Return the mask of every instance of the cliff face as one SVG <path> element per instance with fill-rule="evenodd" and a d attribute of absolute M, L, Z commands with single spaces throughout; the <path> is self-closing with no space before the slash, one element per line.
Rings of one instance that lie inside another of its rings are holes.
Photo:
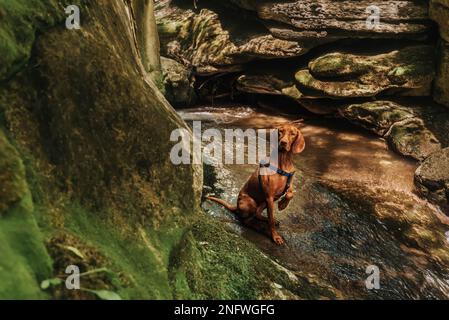
<path fill-rule="evenodd" d="M 8 18 L 2 21 L 0 29 L 7 41 L 1 41 L 2 65 L 0 96 L 2 151 L 2 187 L 0 232 L 8 257 L 2 260 L 0 297 L 30 297 L 46 296 L 39 288 L 39 281 L 65 272 L 64 262 L 73 262 L 73 252 L 64 248 L 77 247 L 86 260 L 81 262 L 82 272 L 93 267 L 107 267 L 115 264 L 116 272 L 128 273 L 126 281 L 142 281 L 147 277 L 143 284 L 135 283 L 130 285 L 129 297 L 170 297 L 168 280 L 153 287 L 149 282 L 168 277 L 164 264 L 189 221 L 198 213 L 201 184 L 201 170 L 187 166 L 173 167 L 169 158 L 170 149 L 169 138 L 171 131 L 185 125 L 151 82 L 145 79 L 134 43 L 134 32 L 129 7 L 120 1 L 77 2 L 82 11 L 82 29 L 69 31 L 65 27 L 64 2 L 35 1 L 31 6 L 27 1 L 1 2 L 1 13 Z M 144 250 L 147 242 L 156 249 Z M 113 287 L 112 282 L 106 280 L 106 287 Z M 14 272 L 15 266 L 19 266 L 20 272 Z M 142 271 L 135 269 L 140 262 Z M 131 257 L 124 257 L 134 251 Z"/>

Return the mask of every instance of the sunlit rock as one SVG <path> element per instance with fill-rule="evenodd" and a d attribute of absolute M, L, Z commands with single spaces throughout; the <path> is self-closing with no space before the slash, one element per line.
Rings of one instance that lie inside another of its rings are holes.
<path fill-rule="evenodd" d="M 423 120 L 417 118 L 408 119 L 395 123 L 387 134 L 387 139 L 389 144 L 392 149 L 401 154 L 419 160 L 424 160 L 433 153 L 441 149 L 441 144 L 435 136 L 426 126 Z"/>
<path fill-rule="evenodd" d="M 340 53 L 329 53 L 310 62 L 308 69 L 298 71 L 295 77 L 301 89 L 308 90 L 308 95 L 318 97 L 350 98 L 375 96 L 381 93 L 409 96 L 423 96 L 430 95 L 432 81 L 434 76 L 434 62 L 433 55 L 434 49 L 430 46 L 413 46 L 383 54 L 371 56 Z"/>

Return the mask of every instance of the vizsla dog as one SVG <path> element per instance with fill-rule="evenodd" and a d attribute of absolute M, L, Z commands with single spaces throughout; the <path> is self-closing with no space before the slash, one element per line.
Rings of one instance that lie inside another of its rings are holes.
<path fill-rule="evenodd" d="M 272 240 L 278 245 L 283 245 L 284 241 L 275 228 L 279 223 L 274 219 L 274 202 L 281 199 L 278 203 L 278 209 L 281 211 L 285 209 L 293 197 L 292 179 L 294 172 L 294 166 L 292 160 L 293 155 L 301 153 L 305 148 L 305 141 L 303 136 L 299 129 L 293 125 L 287 124 L 278 128 L 279 149 L 278 156 L 278 167 L 266 162 L 261 162 L 260 166 L 250 177 L 241 190 L 239 194 L 236 207 L 222 200 L 212 197 L 206 198 L 223 206 L 230 211 L 238 215 L 244 225 L 252 228 L 259 229 L 258 225 L 256 220 L 268 222 Z M 271 174 L 261 174 L 261 170 L 272 170 Z M 268 214 L 268 218 L 261 214 L 267 208 Z"/>

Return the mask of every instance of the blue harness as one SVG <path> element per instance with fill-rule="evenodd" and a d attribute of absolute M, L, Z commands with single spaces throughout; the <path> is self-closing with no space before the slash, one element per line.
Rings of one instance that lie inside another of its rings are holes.
<path fill-rule="evenodd" d="M 263 160 L 262 160 L 259 167 L 262 168 L 268 168 L 280 175 L 283 176 L 287 177 L 287 182 L 283 192 L 282 193 L 280 197 L 280 198 L 284 197 L 291 185 L 292 179 L 294 175 L 295 172 L 290 173 L 283 170 L 274 166 L 269 163 L 267 163 Z M 260 171 L 258 176 L 260 189 L 263 191 L 261 178 Z"/>

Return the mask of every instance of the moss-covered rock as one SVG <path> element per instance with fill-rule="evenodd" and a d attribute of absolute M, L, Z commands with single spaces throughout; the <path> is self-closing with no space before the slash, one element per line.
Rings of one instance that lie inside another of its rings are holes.
<path fill-rule="evenodd" d="M 328 286 L 315 282 L 301 274 L 289 271 L 259 251 L 256 246 L 243 239 L 238 235 L 225 230 L 214 221 L 206 216 L 186 234 L 177 254 L 173 256 L 173 268 L 171 274 L 175 297 L 182 299 L 188 298 L 205 299 L 286 299 L 329 299 L 336 298 L 335 294 Z"/>
<path fill-rule="evenodd" d="M 430 46 L 415 46 L 378 55 L 370 56 L 341 53 L 332 53 L 324 55 L 310 62 L 308 70 L 299 70 L 295 76 L 301 91 L 307 91 L 308 95 L 315 97 L 350 98 L 375 96 L 381 93 L 411 96 L 429 96 L 434 75 L 434 49 Z"/>
<path fill-rule="evenodd" d="M 426 126 L 423 120 L 416 118 L 411 118 L 396 123 L 392 126 L 387 134 L 387 139 L 389 144 L 392 149 L 401 154 L 419 160 L 423 160 L 430 156 L 433 153 L 441 149 L 441 144 L 435 136 Z"/>
<path fill-rule="evenodd" d="M 190 70 L 183 65 L 172 59 L 161 57 L 163 77 L 163 82 L 165 91 L 165 95 L 169 101 L 176 106 L 181 105 L 191 105 L 195 103 L 196 99 L 196 94 L 194 88 L 194 80 Z"/>
<path fill-rule="evenodd" d="M 0 130 L 0 233 L 1 252 L 0 267 L 0 299 L 38 299 L 49 297 L 40 290 L 40 282 L 51 275 L 51 261 L 43 243 L 43 236 L 36 222 L 34 215 L 34 205 L 26 178 L 25 168 L 18 152 L 7 139 L 2 130 Z"/>
<path fill-rule="evenodd" d="M 107 267 L 118 277 L 116 283 L 89 280 L 85 284 L 90 289 L 114 289 L 124 298 L 172 298 L 171 290 L 168 279 L 168 258 L 193 216 L 198 214 L 202 171 L 191 166 L 174 167 L 170 160 L 170 134 L 172 130 L 187 127 L 152 83 L 145 79 L 134 43 L 133 32 L 125 3 L 97 0 L 81 6 L 82 30 L 66 30 L 63 20 L 58 20 L 53 28 L 41 30 L 40 34 L 26 46 L 33 47 L 33 55 L 22 59 L 30 62 L 19 71 L 8 72 L 8 81 L 3 81 L 0 87 L 0 111 L 2 122 L 22 158 L 26 159 L 25 168 L 11 148 L 1 141 L 6 150 L 0 155 L 2 188 L 8 188 L 8 194 L 2 194 L 0 229 L 2 244 L 9 259 L 2 260 L 1 298 L 27 297 L 34 298 L 51 296 L 39 288 L 39 281 L 59 275 L 62 269 L 61 261 L 68 263 L 73 261 L 65 258 L 67 249 L 56 250 L 54 238 L 61 234 L 72 235 L 65 238 L 62 245 L 75 248 L 87 256 L 86 249 L 101 258 L 78 263 L 85 269 Z M 45 15 L 52 16 L 52 11 L 39 2 L 40 6 L 30 6 L 29 11 L 17 12 L 19 20 L 28 26 L 27 14 L 40 7 Z M 23 177 L 25 170 L 32 181 L 28 192 Z M 74 297 L 74 295 L 56 290 L 53 297 Z M 65 16 L 62 2 L 58 2 L 58 15 Z M 49 253 L 54 261 L 52 272 Z M 5 32 L 5 25 L 1 25 L 0 31 Z M 15 278 L 13 270 L 20 270 Z M 48 246 L 44 247 L 44 237 Z"/>
<path fill-rule="evenodd" d="M 340 109 L 339 112 L 342 116 L 352 122 L 360 125 L 382 136 L 391 128 L 391 126 L 397 122 L 414 117 L 414 114 L 407 108 L 390 101 L 375 101 L 361 104 L 354 104 Z"/>
<path fill-rule="evenodd" d="M 19 70 L 30 58 L 32 47 L 36 38 L 36 34 L 43 32 L 47 28 L 51 27 L 60 21 L 65 17 L 64 8 L 69 5 L 79 5 L 87 0 L 80 0 L 71 1 L 63 0 L 50 0 L 46 1 L 42 0 L 0 0 L 0 80 L 8 77 Z"/>
<path fill-rule="evenodd" d="M 449 145 L 449 115 L 444 107 L 438 105 L 427 99 L 421 99 L 414 101 L 409 99 L 405 99 L 398 102 L 386 101 L 377 101 L 341 106 L 338 110 L 339 115 L 353 123 L 369 130 L 382 137 L 386 138 L 393 150 L 402 155 L 409 156 L 418 160 L 423 160 L 433 153 L 441 148 Z"/>

